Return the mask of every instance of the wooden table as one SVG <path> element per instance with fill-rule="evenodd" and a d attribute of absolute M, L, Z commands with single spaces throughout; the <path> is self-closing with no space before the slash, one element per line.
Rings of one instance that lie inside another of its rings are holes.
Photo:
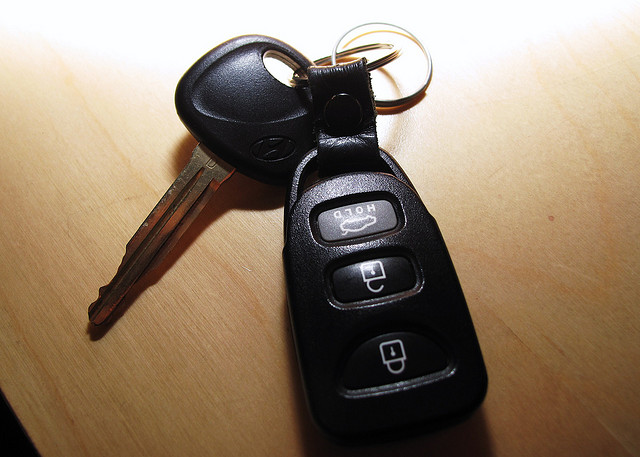
<path fill-rule="evenodd" d="M 640 8 L 636 2 L 452 2 L 417 12 L 411 3 L 352 4 L 324 2 L 318 7 L 281 2 L 194 3 L 188 0 L 178 3 L 109 2 L 96 7 L 84 2 L 28 2 L 4 8 L 0 24 L 0 209 L 0 386 L 42 456 L 288 456 L 311 455 L 640 456 L 640 34 Z M 445 236 L 473 317 L 489 373 L 489 391 L 483 406 L 468 422 L 440 433 L 378 447 L 343 448 L 326 441 L 311 424 L 302 395 L 288 319 L 281 253 L 284 190 L 237 175 L 224 185 L 159 269 L 137 287 L 123 316 L 107 331 L 93 332 L 87 322 L 87 307 L 118 267 L 127 241 L 187 161 L 194 142 L 174 112 L 173 91 L 180 76 L 200 55 L 219 43 L 239 34 L 259 33 L 278 37 L 311 57 L 325 56 L 342 32 L 364 21 L 382 19 L 408 28 L 422 39 L 433 55 L 435 72 L 427 97 L 406 112 L 379 116 L 379 139 L 407 171 Z"/>

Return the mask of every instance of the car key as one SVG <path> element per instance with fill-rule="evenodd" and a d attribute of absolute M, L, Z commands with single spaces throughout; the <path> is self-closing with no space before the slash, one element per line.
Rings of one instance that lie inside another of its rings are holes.
<path fill-rule="evenodd" d="M 89 320 L 97 326 L 108 320 L 135 282 L 144 274 L 161 261 L 215 191 L 236 169 L 249 176 L 268 183 L 283 183 L 290 177 L 302 154 L 307 153 L 314 143 L 308 90 L 282 84 L 265 67 L 264 56 L 271 56 L 285 62 L 293 71 L 304 72 L 312 62 L 288 45 L 270 37 L 252 35 L 235 38 L 218 46 L 199 59 L 183 76 L 177 86 L 175 98 L 177 112 L 186 127 L 200 143 L 195 149 L 190 161 L 128 243 L 124 257 L 113 280 L 99 290 L 99 297 L 89 308 Z"/>
<path fill-rule="evenodd" d="M 337 67 L 317 76 L 314 67 L 309 70 L 319 145 L 304 157 L 294 173 L 285 204 L 285 246 L 283 252 L 290 314 L 298 359 L 310 411 L 317 425 L 327 434 L 341 441 L 367 442 L 433 430 L 466 418 L 483 400 L 487 387 L 487 376 L 479 344 L 459 281 L 439 228 L 401 167 L 385 152 L 378 148 L 367 77 L 361 65 L 353 71 Z M 315 182 L 310 177 L 320 175 Z"/>

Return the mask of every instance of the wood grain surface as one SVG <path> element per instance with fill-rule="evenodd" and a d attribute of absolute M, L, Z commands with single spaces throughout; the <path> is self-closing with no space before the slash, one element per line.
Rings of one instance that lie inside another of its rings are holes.
<path fill-rule="evenodd" d="M 26 2 L 1 8 L 0 32 L 0 387 L 42 456 L 370 456 L 405 455 L 510 456 L 640 456 L 640 6 L 635 2 L 450 2 L 417 12 L 412 2 L 325 3 L 310 5 L 248 1 L 226 4 L 186 1 L 164 5 L 159 2 Z M 379 139 L 406 171 L 444 234 L 475 323 L 489 373 L 489 392 L 480 410 L 466 423 L 438 433 L 386 445 L 344 448 L 327 441 L 312 425 L 302 393 L 288 319 L 281 253 L 284 190 L 237 175 L 224 184 L 163 264 L 135 288 L 120 319 L 103 331 L 88 326 L 87 308 L 118 268 L 127 241 L 186 163 L 195 143 L 174 112 L 173 91 L 180 76 L 198 57 L 221 42 L 240 34 L 257 33 L 278 37 L 312 58 L 325 56 L 343 31 L 370 19 L 396 23 L 418 35 L 433 54 L 435 76 L 424 100 L 399 114 L 379 116 Z"/>

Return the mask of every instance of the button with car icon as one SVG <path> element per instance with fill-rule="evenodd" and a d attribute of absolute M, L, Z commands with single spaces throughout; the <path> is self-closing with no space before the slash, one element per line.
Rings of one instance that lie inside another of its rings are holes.
<path fill-rule="evenodd" d="M 393 204 L 387 200 L 373 200 L 332 208 L 321 212 L 317 218 L 317 228 L 322 239 L 329 242 L 346 240 L 358 237 L 362 237 L 381 233 L 392 230 L 398 225 L 398 219 Z"/>

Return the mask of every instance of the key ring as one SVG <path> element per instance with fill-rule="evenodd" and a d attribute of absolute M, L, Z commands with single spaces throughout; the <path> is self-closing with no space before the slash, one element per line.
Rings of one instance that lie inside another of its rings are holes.
<path fill-rule="evenodd" d="M 375 99 L 376 106 L 384 108 L 398 108 L 411 103 L 423 96 L 431 81 L 433 72 L 432 59 L 429 51 L 425 48 L 417 37 L 404 28 L 391 24 L 379 22 L 372 22 L 357 26 L 347 31 L 337 42 L 333 49 L 331 56 L 331 64 L 337 65 L 339 57 L 350 50 L 339 52 L 338 49 L 344 47 L 365 36 L 377 33 L 389 33 L 398 35 L 407 38 L 416 45 L 425 60 L 426 64 L 425 78 L 419 84 L 417 89 L 405 96 L 389 99 Z M 384 64 L 389 63 L 399 57 L 399 53 Z M 373 27 L 372 31 L 366 29 Z M 387 44 L 387 46 L 395 46 L 392 44 Z"/>

